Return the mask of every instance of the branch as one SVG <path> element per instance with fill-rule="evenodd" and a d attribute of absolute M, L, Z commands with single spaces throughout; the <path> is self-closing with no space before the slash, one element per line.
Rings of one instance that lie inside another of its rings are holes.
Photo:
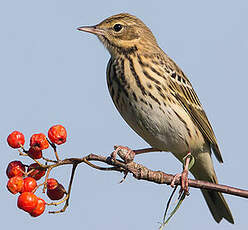
<path fill-rule="evenodd" d="M 99 161 L 125 169 L 124 171 L 126 171 L 133 174 L 134 177 L 139 180 L 144 180 L 152 182 L 159 184 L 165 184 L 170 185 L 174 177 L 174 175 L 165 173 L 166 172 L 158 171 L 154 171 L 140 164 L 133 162 L 127 164 L 124 162 L 117 160 L 116 162 L 112 162 L 110 158 L 108 158 L 92 154 L 90 154 L 85 158 L 89 161 Z M 200 180 L 189 179 L 189 186 L 191 187 L 210 190 L 224 193 L 241 197 L 248 198 L 248 190 L 245 190 L 225 185 L 222 185 Z M 175 180 L 175 185 L 180 185 L 180 179 Z"/>
<path fill-rule="evenodd" d="M 144 180 L 152 182 L 159 184 L 165 184 L 170 185 L 175 175 L 170 174 L 160 171 L 154 171 L 140 164 L 134 163 L 136 162 L 126 163 L 121 160 L 114 160 L 110 157 L 106 157 L 94 154 L 90 154 L 82 158 L 70 158 L 62 160 L 54 164 L 49 166 L 44 166 L 53 168 L 61 165 L 70 164 L 76 165 L 81 163 L 85 163 L 94 168 L 103 171 L 115 171 L 120 172 L 125 174 L 124 178 L 130 172 L 136 179 L 140 180 Z M 199 180 L 189 179 L 189 186 L 191 187 L 210 190 L 224 193 L 241 197 L 248 198 L 248 190 L 245 190 L 225 185 L 216 184 L 204 181 Z M 105 163 L 113 167 L 100 167 L 90 162 L 95 161 Z M 175 185 L 180 185 L 180 179 L 175 180 Z"/>

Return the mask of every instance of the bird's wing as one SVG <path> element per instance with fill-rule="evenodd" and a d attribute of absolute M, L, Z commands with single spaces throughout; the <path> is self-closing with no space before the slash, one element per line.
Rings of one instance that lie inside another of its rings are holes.
<path fill-rule="evenodd" d="M 191 84 L 187 78 L 179 68 L 178 67 L 176 72 L 171 73 L 169 81 L 169 87 L 173 94 L 180 103 L 191 117 L 193 121 L 210 144 L 213 150 L 215 155 L 219 162 L 223 162 L 223 161 L 217 142 L 214 132 L 203 108 Z"/>

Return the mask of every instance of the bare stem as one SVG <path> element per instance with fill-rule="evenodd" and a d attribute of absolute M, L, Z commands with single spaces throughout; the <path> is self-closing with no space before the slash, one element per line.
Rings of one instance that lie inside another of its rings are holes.
<path fill-rule="evenodd" d="M 78 165 L 79 164 L 74 162 L 72 169 L 72 171 L 70 180 L 68 190 L 68 192 L 66 196 L 62 201 L 55 204 L 56 205 L 57 205 L 65 201 L 66 201 L 64 206 L 61 210 L 55 211 L 49 211 L 49 213 L 54 213 L 52 214 L 64 212 L 67 208 L 69 205 L 69 200 L 71 192 L 72 185 L 75 173 L 76 168 Z"/>
<path fill-rule="evenodd" d="M 48 139 L 47 140 L 48 142 L 53 149 L 54 151 L 55 156 L 57 161 L 59 161 L 59 159 L 57 151 L 56 145 L 53 143 Z"/>

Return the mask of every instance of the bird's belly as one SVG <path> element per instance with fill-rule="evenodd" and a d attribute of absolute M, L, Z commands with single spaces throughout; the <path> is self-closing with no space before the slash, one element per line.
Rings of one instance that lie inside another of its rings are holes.
<path fill-rule="evenodd" d="M 117 108 L 124 119 L 132 128 L 135 132 L 139 135 L 148 143 L 153 147 L 165 151 L 172 152 L 179 158 L 189 151 L 199 151 L 203 147 L 204 143 L 204 139 L 197 127 L 193 123 L 191 119 L 182 107 L 174 105 L 174 107 L 168 106 L 157 106 L 153 104 L 152 108 L 148 105 L 142 103 L 134 102 L 130 103 L 125 103 L 120 106 L 116 105 Z M 181 121 L 183 117 L 185 120 Z"/>

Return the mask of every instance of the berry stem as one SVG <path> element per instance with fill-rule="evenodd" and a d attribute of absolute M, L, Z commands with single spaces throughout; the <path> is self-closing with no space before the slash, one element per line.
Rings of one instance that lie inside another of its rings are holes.
<path fill-rule="evenodd" d="M 66 201 L 64 206 L 61 210 L 55 211 L 50 211 L 48 212 L 54 214 L 58 213 L 65 212 L 65 211 L 69 205 L 69 200 L 71 192 L 72 185 L 76 169 L 77 165 L 78 167 L 79 162 L 74 162 L 73 165 L 72 169 L 71 176 L 68 188 L 68 192 L 66 196 L 62 201 L 58 202 L 54 205 L 57 205 L 65 201 Z"/>
<path fill-rule="evenodd" d="M 43 157 L 41 158 L 47 162 L 53 163 L 57 163 L 57 161 L 46 158 L 42 156 Z"/>
<path fill-rule="evenodd" d="M 54 151 L 55 156 L 57 161 L 61 161 L 60 160 L 58 156 L 56 145 L 53 143 L 48 139 L 47 140 L 48 142 L 53 149 Z"/>
<path fill-rule="evenodd" d="M 18 148 L 19 155 L 22 156 L 27 156 L 29 155 L 23 152 L 19 149 Z"/>
<path fill-rule="evenodd" d="M 46 205 L 51 205 L 56 206 L 66 201 L 69 197 L 69 195 L 67 194 L 64 199 L 61 200 L 57 202 L 46 203 Z M 58 211 L 49 211 L 49 213 L 56 213 L 60 212 L 60 210 Z"/>
<path fill-rule="evenodd" d="M 45 168 L 49 167 L 41 163 L 36 159 L 33 159 L 33 158 L 29 156 L 28 151 L 26 151 L 26 150 L 22 148 L 23 152 L 22 151 L 18 149 L 19 155 L 24 156 L 28 156 L 37 163 L 40 167 Z"/>
<path fill-rule="evenodd" d="M 47 181 L 50 173 L 53 167 L 49 167 L 47 171 L 44 184 L 43 191 L 42 191 L 44 194 L 47 187 Z"/>
<path fill-rule="evenodd" d="M 45 182 L 42 183 L 36 186 L 34 190 L 33 189 L 32 193 L 35 193 L 37 189 L 45 184 Z"/>

